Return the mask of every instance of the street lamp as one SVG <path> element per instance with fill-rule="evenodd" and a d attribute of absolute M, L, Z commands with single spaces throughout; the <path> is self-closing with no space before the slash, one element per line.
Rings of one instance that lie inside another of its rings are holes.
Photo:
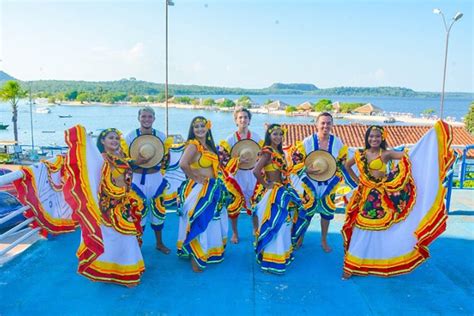
<path fill-rule="evenodd" d="M 174 6 L 174 2 L 171 0 L 165 0 L 165 17 L 166 22 L 165 43 L 165 122 L 166 136 L 168 137 L 169 133 L 168 114 L 168 6 Z"/>
<path fill-rule="evenodd" d="M 441 98 L 440 113 L 440 119 L 444 118 L 443 117 L 444 98 L 445 90 L 446 71 L 447 67 L 447 60 L 448 48 L 449 36 L 451 28 L 455 22 L 462 18 L 463 14 L 464 13 L 458 12 L 456 13 L 451 22 L 449 26 L 447 25 L 445 17 L 443 13 L 440 9 L 436 8 L 432 10 L 434 14 L 437 14 L 442 16 L 443 21 L 446 32 L 446 41 L 445 50 L 444 69 L 443 77 L 442 90 Z"/>

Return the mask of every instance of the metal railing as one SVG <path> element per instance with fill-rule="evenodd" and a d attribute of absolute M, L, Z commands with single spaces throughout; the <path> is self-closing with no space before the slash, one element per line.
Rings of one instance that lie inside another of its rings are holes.
<path fill-rule="evenodd" d="M 474 163 L 473 162 L 469 162 L 467 161 L 467 157 L 468 151 L 474 149 L 474 145 L 469 145 L 464 148 L 462 158 L 460 174 L 460 188 L 463 189 L 464 187 L 464 182 L 468 180 L 474 180 L 474 178 L 473 177 L 469 177 L 469 173 L 474 173 L 474 168 L 471 169 L 471 167 L 474 167 Z"/>
<path fill-rule="evenodd" d="M 40 227 L 32 228 L 27 226 L 34 221 L 34 218 L 28 218 L 21 222 L 16 225 L 0 235 L 0 241 L 2 241 L 9 237 L 15 238 L 10 242 L 8 246 L 0 250 L 0 257 L 4 256 L 11 250 L 24 241 L 28 239 L 36 233 L 41 229 Z M 22 171 L 16 171 L 0 176 L 0 186 L 3 186 L 23 177 Z M 12 212 L 6 216 L 0 219 L 0 225 L 1 225 L 26 211 L 31 208 L 28 206 L 23 206 L 20 208 Z"/>
<path fill-rule="evenodd" d="M 65 153 L 68 147 L 62 146 L 42 146 L 22 145 L 4 145 L 0 151 L 0 163 L 20 163 L 26 161 L 30 161 L 31 164 L 38 161 L 41 159 L 54 157 L 58 154 Z"/>

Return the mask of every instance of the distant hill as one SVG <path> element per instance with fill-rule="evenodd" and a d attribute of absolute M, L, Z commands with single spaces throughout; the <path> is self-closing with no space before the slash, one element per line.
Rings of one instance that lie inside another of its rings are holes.
<path fill-rule="evenodd" d="M 11 80 L 15 80 L 17 79 L 13 77 L 3 71 L 0 71 L 0 82 L 5 81 Z"/>
<path fill-rule="evenodd" d="M 419 93 L 411 89 L 400 87 L 337 87 L 333 88 L 330 88 L 318 90 L 315 94 L 332 95 L 337 95 L 360 96 L 385 96 L 408 97 L 415 97 L 420 96 Z M 435 95 L 437 94 L 428 92 L 427 94 Z"/>
<path fill-rule="evenodd" d="M 260 89 L 252 89 L 220 87 L 193 85 L 169 84 L 169 93 L 173 95 L 267 95 L 271 94 L 290 95 L 353 96 L 381 96 L 404 97 L 439 97 L 439 92 L 418 92 L 408 88 L 398 87 L 338 87 L 322 89 L 313 84 L 303 83 L 275 83 L 268 87 Z M 58 94 L 67 94 L 76 96 L 82 92 L 93 95 L 118 94 L 131 97 L 136 95 L 149 96 L 156 96 L 164 93 L 164 84 L 150 82 L 138 80 L 134 78 L 111 81 L 81 81 L 55 80 L 21 81 L 22 84 L 28 84 L 31 88 L 33 93 L 45 97 Z M 473 93 L 459 93 L 451 92 L 446 94 L 447 96 L 458 97 L 472 97 Z M 8 80 L 16 80 L 15 78 L 0 70 L 0 82 Z"/>
<path fill-rule="evenodd" d="M 274 83 L 268 88 L 266 89 L 273 90 L 295 90 L 307 92 L 312 91 L 318 90 L 318 88 L 313 84 L 293 83 L 286 84 L 284 83 Z"/>

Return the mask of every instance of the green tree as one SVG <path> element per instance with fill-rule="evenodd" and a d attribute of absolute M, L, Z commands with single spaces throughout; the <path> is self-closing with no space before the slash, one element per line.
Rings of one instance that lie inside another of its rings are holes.
<path fill-rule="evenodd" d="M 136 95 L 132 97 L 131 100 L 132 103 L 138 103 L 145 102 L 148 100 L 143 96 Z"/>
<path fill-rule="evenodd" d="M 466 128 L 470 133 L 474 135 L 474 103 L 473 101 L 470 105 L 470 107 L 469 111 L 466 116 L 465 115 L 464 121 Z"/>
<path fill-rule="evenodd" d="M 81 92 L 77 95 L 76 100 L 80 102 L 81 102 L 81 104 L 86 101 L 89 101 L 90 100 L 90 96 L 89 93 L 85 92 Z"/>
<path fill-rule="evenodd" d="M 64 94 L 66 100 L 71 101 L 76 100 L 78 93 L 76 90 L 71 90 L 67 92 L 66 91 L 65 96 Z"/>
<path fill-rule="evenodd" d="M 271 103 L 274 101 L 270 99 L 267 99 L 264 104 L 266 105 Z"/>
<path fill-rule="evenodd" d="M 164 102 L 165 102 L 165 93 L 163 92 L 161 92 L 157 95 L 156 100 L 156 101 L 161 103 Z M 173 96 L 172 94 L 168 94 L 168 98 L 172 98 Z"/>
<path fill-rule="evenodd" d="M 8 80 L 3 86 L 0 90 L 0 100 L 9 102 L 12 106 L 12 118 L 14 133 L 14 140 L 18 143 L 18 128 L 17 124 L 18 112 L 18 103 L 21 99 L 26 97 L 27 93 L 26 91 L 22 89 L 22 88 L 18 82 L 13 80 Z"/>
<path fill-rule="evenodd" d="M 153 103 L 157 101 L 157 97 L 151 96 L 147 96 L 146 99 L 147 102 Z"/>
<path fill-rule="evenodd" d="M 177 103 L 186 104 L 191 104 L 192 99 L 190 97 L 186 96 L 181 96 L 183 97 L 176 97 L 175 100 Z"/>
<path fill-rule="evenodd" d="M 285 110 L 285 111 L 287 114 L 292 113 L 297 111 L 297 110 L 296 106 L 295 106 L 290 105 L 286 107 Z"/>
<path fill-rule="evenodd" d="M 208 99 L 203 100 L 203 105 L 207 106 L 211 106 L 215 105 L 215 100 L 211 98 L 206 98 Z"/>
<path fill-rule="evenodd" d="M 112 104 L 115 102 L 113 96 L 113 94 L 111 93 L 108 93 L 100 95 L 100 102 Z"/>
<path fill-rule="evenodd" d="M 232 100 L 226 99 L 224 101 L 218 104 L 220 106 L 218 107 L 223 107 L 230 108 L 235 106 L 235 104 Z"/>
<path fill-rule="evenodd" d="M 55 104 L 56 102 L 56 98 L 54 96 L 50 96 L 49 98 L 48 96 L 48 103 Z"/>
<path fill-rule="evenodd" d="M 320 99 L 319 101 L 315 103 L 313 109 L 317 112 L 331 111 L 332 109 L 332 101 L 328 99 Z"/>
<path fill-rule="evenodd" d="M 65 95 L 63 92 L 58 92 L 60 93 L 56 93 L 54 96 L 55 100 L 59 101 L 63 101 L 66 100 Z"/>
<path fill-rule="evenodd" d="M 250 97 L 248 96 L 242 96 L 237 100 L 237 104 L 244 107 L 250 107 L 252 105 L 252 101 Z"/>
<path fill-rule="evenodd" d="M 430 116 L 434 114 L 435 112 L 435 110 L 431 108 L 423 110 L 422 114 L 424 114 L 428 116 Z"/>
<path fill-rule="evenodd" d="M 357 103 L 345 102 L 341 102 L 340 105 L 340 109 L 341 113 L 347 113 L 351 112 L 355 109 L 365 104 L 363 103 Z"/>

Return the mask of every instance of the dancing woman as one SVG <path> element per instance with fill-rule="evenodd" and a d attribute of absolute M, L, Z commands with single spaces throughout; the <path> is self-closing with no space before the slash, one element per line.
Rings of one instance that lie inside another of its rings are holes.
<path fill-rule="evenodd" d="M 179 257 L 191 257 L 191 264 L 194 272 L 200 272 L 206 267 L 207 263 L 221 262 L 224 258 L 224 251 L 227 239 L 227 229 L 228 221 L 225 206 L 227 195 L 224 184 L 219 177 L 219 162 L 217 152 L 211 132 L 211 122 L 202 116 L 198 116 L 193 119 L 190 125 L 186 147 L 180 161 L 180 166 L 188 178 L 180 187 L 178 191 L 179 232 L 177 245 Z"/>
<path fill-rule="evenodd" d="M 343 272 L 343 280 L 353 275 L 368 275 L 391 276 L 410 272 L 429 257 L 428 245 L 445 230 L 447 217 L 444 202 L 445 189 L 442 184 L 447 171 L 453 162 L 454 157 L 450 146 L 452 139 L 452 132 L 446 123 L 439 121 L 413 148 L 410 152 L 398 152 L 386 149 L 386 132 L 381 126 L 370 126 L 365 135 L 365 148 L 356 152 L 354 157 L 347 161 L 346 167 L 354 177 L 351 167 L 355 164 L 360 174 L 358 185 L 346 208 L 346 218 L 342 230 L 345 252 Z M 398 165 L 388 172 L 387 164 L 391 160 L 399 160 Z"/>
<path fill-rule="evenodd" d="M 81 241 L 77 254 L 79 261 L 78 273 L 94 281 L 109 282 L 124 285 L 129 287 L 137 285 L 145 268 L 139 244 L 142 231 L 140 223 L 141 217 L 140 213 L 141 199 L 130 189 L 132 172 L 129 162 L 122 149 L 126 146 L 119 131 L 113 128 L 107 129 L 101 132 L 97 141 L 97 147 L 93 146 L 82 126 L 76 126 L 66 131 L 66 141 L 69 147 L 67 168 L 73 177 L 65 191 L 70 192 L 67 201 L 74 211 L 73 217 L 79 222 L 81 229 Z"/>
<path fill-rule="evenodd" d="M 289 179 L 289 174 L 285 156 L 282 147 L 282 141 L 284 132 L 279 124 L 271 124 L 266 131 L 265 135 L 264 146 L 261 152 L 261 156 L 258 161 L 253 172 L 257 180 L 260 185 L 254 197 L 255 207 L 255 213 L 258 219 L 258 229 L 256 233 L 256 244 L 255 249 L 257 258 L 257 262 L 261 265 L 262 270 L 280 274 L 285 272 L 287 267 L 293 259 L 293 248 L 291 239 L 292 223 L 292 214 L 295 209 L 301 208 L 301 201 L 297 193 L 290 184 Z"/>

